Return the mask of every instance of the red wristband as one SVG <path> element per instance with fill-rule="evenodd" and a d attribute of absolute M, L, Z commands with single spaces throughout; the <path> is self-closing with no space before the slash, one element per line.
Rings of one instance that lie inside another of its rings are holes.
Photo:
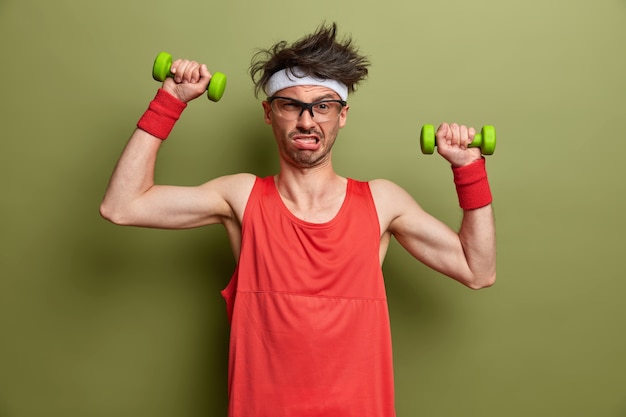
<path fill-rule="evenodd" d="M 155 97 L 151 102 L 148 108 L 138 122 L 137 127 L 162 140 L 166 139 L 173 128 L 176 122 L 180 117 L 182 111 L 186 108 L 187 104 L 181 101 L 163 89 L 159 89 Z"/>
<path fill-rule="evenodd" d="M 492 197 L 485 167 L 485 159 L 483 158 L 467 166 L 452 168 L 454 176 L 454 181 L 457 191 L 460 207 L 467 210 L 475 209 L 489 205 L 492 201 Z"/>

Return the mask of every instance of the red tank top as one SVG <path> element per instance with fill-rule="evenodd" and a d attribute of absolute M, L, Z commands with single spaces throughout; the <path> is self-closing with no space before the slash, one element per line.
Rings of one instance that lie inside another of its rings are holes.
<path fill-rule="evenodd" d="M 387 302 L 379 256 L 380 238 L 379 221 L 368 184 L 349 179 L 344 203 L 335 218 L 326 223 L 308 223 L 294 216 L 283 203 L 275 186 L 273 177 L 257 178 L 244 213 L 240 259 L 231 281 L 222 293 L 226 301 L 231 328 L 229 359 L 229 417 L 395 417 L 391 340 Z"/>

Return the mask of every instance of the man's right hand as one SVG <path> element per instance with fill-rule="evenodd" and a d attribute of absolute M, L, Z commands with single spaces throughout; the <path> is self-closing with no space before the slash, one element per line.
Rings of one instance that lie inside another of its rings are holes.
<path fill-rule="evenodd" d="M 212 77 L 206 65 L 193 61 L 180 59 L 173 62 L 170 70 L 175 77 L 167 77 L 163 83 L 163 89 L 181 101 L 186 103 L 206 93 L 208 85 Z"/>

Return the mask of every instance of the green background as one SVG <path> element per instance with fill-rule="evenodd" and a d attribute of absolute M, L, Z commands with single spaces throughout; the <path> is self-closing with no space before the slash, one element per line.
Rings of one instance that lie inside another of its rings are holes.
<path fill-rule="evenodd" d="M 350 100 L 352 112 L 335 148 L 335 166 L 340 174 L 360 179 L 387 178 L 405 187 L 425 208 L 455 228 L 461 220 L 449 168 L 440 157 L 420 155 L 418 141 L 421 124 L 454 121 L 475 126 L 494 124 L 498 133 L 498 149 L 487 160 L 498 226 L 498 283 L 478 293 L 428 270 L 393 243 L 384 266 L 394 335 L 398 416 L 565 417 L 626 417 L 626 371 L 624 231 L 624 186 L 626 62 L 626 0 L 445 0 L 424 2 L 411 0 L 286 2 L 282 1 L 157 1 L 1 0 L 0 9 L 1 78 L 0 123 L 0 417 L 225 416 L 228 326 L 221 291 L 235 265 L 223 230 L 219 227 L 172 231 L 117 227 L 99 218 L 98 206 L 117 157 L 158 86 L 150 77 L 151 63 L 159 50 L 202 61 L 230 77 L 225 96 L 218 105 L 202 98 L 191 104 L 159 155 L 157 182 L 192 185 L 220 175 L 245 171 L 267 176 L 277 169 L 273 140 L 246 72 L 253 52 L 282 39 L 293 40 L 315 29 L 322 21 L 338 21 L 341 34 L 351 34 L 373 63 L 369 78 Z"/>

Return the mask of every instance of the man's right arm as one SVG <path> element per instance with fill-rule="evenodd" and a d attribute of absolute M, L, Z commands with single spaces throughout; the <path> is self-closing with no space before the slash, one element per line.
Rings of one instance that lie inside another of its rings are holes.
<path fill-rule="evenodd" d="M 158 137 L 144 129 L 138 128 L 134 132 L 120 157 L 112 175 L 100 208 L 101 215 L 115 224 L 174 229 L 197 227 L 210 224 L 223 223 L 227 225 L 231 220 L 238 224 L 243 214 L 246 201 L 255 179 L 252 174 L 241 174 L 217 178 L 202 185 L 193 187 L 154 185 L 154 173 L 157 156 L 163 137 Z M 168 94 L 167 100 L 175 99 L 185 103 L 198 97 L 205 91 L 211 76 L 206 67 L 190 61 L 176 61 L 171 67 L 176 77 L 165 80 L 162 93 Z"/>
<path fill-rule="evenodd" d="M 248 194 L 254 182 L 254 176 L 250 174 L 241 174 L 217 178 L 199 186 L 186 187 L 154 184 L 154 169 L 159 146 L 162 141 L 138 128 L 131 137 L 114 170 L 100 207 L 100 213 L 106 219 L 116 224 L 157 228 L 176 229 L 191 228 L 234 220 L 238 223 L 242 216 Z"/>

